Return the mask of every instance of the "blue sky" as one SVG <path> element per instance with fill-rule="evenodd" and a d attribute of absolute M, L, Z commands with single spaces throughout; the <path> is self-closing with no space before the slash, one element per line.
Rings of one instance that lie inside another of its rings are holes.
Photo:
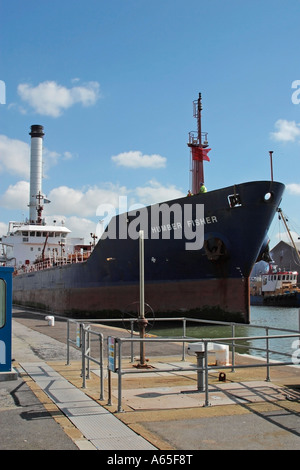
<path fill-rule="evenodd" d="M 75 236 L 82 236 L 94 231 L 99 218 L 98 206 L 107 203 L 118 205 L 120 195 L 128 197 L 129 203 L 153 203 L 186 194 L 189 187 L 189 165 L 188 132 L 197 128 L 192 111 L 192 102 L 202 92 L 203 106 L 202 129 L 208 132 L 211 162 L 205 162 L 205 182 L 208 190 L 246 181 L 270 179 L 269 150 L 273 150 L 274 179 L 287 185 L 281 208 L 288 216 L 293 230 L 300 226 L 300 92 L 299 29 L 300 0 L 109 0 L 55 0 L 47 1 L 1 0 L 0 5 L 1 28 L 0 79 L 6 84 L 6 100 L 0 107 L 0 234 L 5 234 L 9 220 L 22 220 L 28 216 L 30 126 L 35 123 L 45 126 L 43 191 L 52 202 L 43 210 L 47 220 L 62 217 Z M 276 225 L 271 231 L 273 245 L 276 241 Z"/>

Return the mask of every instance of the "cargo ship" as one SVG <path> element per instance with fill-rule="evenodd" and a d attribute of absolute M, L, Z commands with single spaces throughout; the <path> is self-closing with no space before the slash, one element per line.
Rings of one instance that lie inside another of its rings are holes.
<path fill-rule="evenodd" d="M 47 226 L 42 219 L 43 204 L 45 200 L 41 187 L 41 166 L 44 131 L 41 125 L 31 126 L 31 150 L 30 215 L 27 223 L 12 223 L 7 236 L 2 238 L 2 244 L 6 246 L 6 264 L 12 263 L 16 266 L 13 281 L 13 300 L 15 304 L 43 309 L 75 317 L 109 318 L 119 316 L 140 298 L 140 234 L 143 233 L 143 272 L 145 301 L 157 316 L 187 316 L 250 323 L 250 298 L 249 277 L 255 262 L 261 259 L 268 260 L 268 230 L 281 200 L 284 189 L 284 184 L 272 180 L 247 182 L 233 185 L 216 190 L 206 191 L 204 184 L 204 161 L 209 161 L 207 133 L 202 133 L 201 126 L 202 101 L 200 93 L 198 99 L 193 102 L 194 116 L 197 120 L 197 130 L 189 133 L 188 145 L 190 149 L 192 185 L 188 194 L 184 197 L 115 215 L 106 227 L 98 241 L 88 250 L 78 241 L 68 246 L 69 231 L 62 225 Z M 19 261 L 14 254 L 7 255 L 9 246 L 16 250 L 19 241 L 25 250 L 33 256 L 35 247 L 40 247 L 39 259 L 33 259 L 28 256 Z"/>

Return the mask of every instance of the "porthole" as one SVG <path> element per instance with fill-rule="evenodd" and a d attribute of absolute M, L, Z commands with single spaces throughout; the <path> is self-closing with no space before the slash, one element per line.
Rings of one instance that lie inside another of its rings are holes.
<path fill-rule="evenodd" d="M 271 192 L 267 192 L 264 196 L 264 201 L 267 202 L 271 202 L 271 201 L 273 198 L 273 193 Z"/>

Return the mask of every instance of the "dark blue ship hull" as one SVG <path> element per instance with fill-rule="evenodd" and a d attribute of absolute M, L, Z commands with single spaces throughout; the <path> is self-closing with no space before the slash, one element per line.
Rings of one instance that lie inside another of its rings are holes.
<path fill-rule="evenodd" d="M 145 301 L 150 304 L 156 314 L 164 315 L 172 313 L 200 315 L 204 310 L 210 311 L 212 317 L 216 311 L 225 313 L 225 319 L 249 322 L 250 314 L 249 277 L 254 264 L 262 255 L 269 227 L 280 202 L 284 189 L 284 184 L 268 181 L 256 181 L 241 184 L 189 197 L 169 201 L 159 205 L 145 207 L 135 213 L 128 213 L 117 216 L 111 221 L 89 259 L 82 263 L 56 267 L 15 276 L 13 292 L 14 302 L 74 315 L 114 316 L 139 298 L 139 244 L 138 233 L 141 228 L 144 232 L 144 255 Z"/>

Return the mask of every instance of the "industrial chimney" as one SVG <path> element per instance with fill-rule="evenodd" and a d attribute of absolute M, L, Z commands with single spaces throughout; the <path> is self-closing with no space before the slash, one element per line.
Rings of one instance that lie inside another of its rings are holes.
<path fill-rule="evenodd" d="M 31 150 L 30 173 L 30 186 L 29 213 L 29 217 L 30 223 L 41 223 L 41 211 L 42 209 L 41 202 L 43 198 L 42 191 L 42 150 L 43 142 L 44 130 L 43 126 L 39 125 L 31 125 L 31 131 L 29 134 L 31 137 Z"/>

